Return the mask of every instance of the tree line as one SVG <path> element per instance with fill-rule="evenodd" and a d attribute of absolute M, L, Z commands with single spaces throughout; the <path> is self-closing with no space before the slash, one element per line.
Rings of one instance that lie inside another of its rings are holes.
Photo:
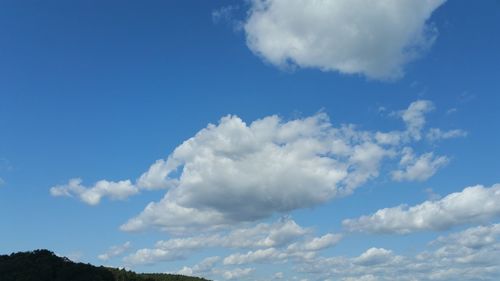
<path fill-rule="evenodd" d="M 112 268 L 100 266 L 99 267 L 83 263 L 76 263 L 64 257 L 60 257 L 48 250 L 36 250 L 34 251 L 13 253 L 9 255 L 0 255 L 0 280 L 3 281 L 210 281 L 205 279 L 172 274 L 143 274 L 121 269 Z"/>

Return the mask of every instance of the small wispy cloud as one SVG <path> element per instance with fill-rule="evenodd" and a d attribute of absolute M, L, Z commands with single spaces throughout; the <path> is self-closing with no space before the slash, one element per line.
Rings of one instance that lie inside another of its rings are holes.
<path fill-rule="evenodd" d="M 106 261 L 112 258 L 119 256 L 123 254 L 130 249 L 131 245 L 131 242 L 128 241 L 121 245 L 111 246 L 107 251 L 102 254 L 101 254 L 97 257 L 101 260 Z"/>

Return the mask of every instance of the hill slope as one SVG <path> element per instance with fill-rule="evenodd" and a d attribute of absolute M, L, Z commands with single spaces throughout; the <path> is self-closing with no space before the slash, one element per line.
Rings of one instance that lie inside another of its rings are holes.
<path fill-rule="evenodd" d="M 0 280 L 3 281 L 208 281 L 208 280 L 200 278 L 177 275 L 165 274 L 139 274 L 129 271 L 103 267 L 98 267 L 88 264 L 71 262 L 68 258 L 59 257 L 47 250 L 35 250 L 37 251 L 14 253 L 10 255 L 0 255 Z"/>

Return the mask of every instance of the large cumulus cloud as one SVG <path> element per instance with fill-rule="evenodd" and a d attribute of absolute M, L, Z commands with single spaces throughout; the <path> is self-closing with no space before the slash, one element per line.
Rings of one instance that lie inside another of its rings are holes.
<path fill-rule="evenodd" d="M 433 27 L 427 22 L 431 15 L 446 0 L 382 0 L 378 1 L 366 0 L 252 0 L 248 18 L 244 24 L 248 47 L 267 62 L 282 67 L 293 65 L 306 68 L 318 68 L 325 71 L 336 71 L 349 74 L 362 74 L 368 77 L 378 79 L 391 79 L 399 77 L 403 74 L 403 65 L 414 59 L 431 46 L 437 34 Z"/>
<path fill-rule="evenodd" d="M 173 163 L 177 164 L 176 169 L 183 169 L 177 186 L 169 191 L 161 201 L 149 204 L 141 214 L 121 227 L 125 230 L 137 230 L 149 225 L 154 225 L 175 231 L 188 223 L 192 226 L 207 224 L 222 225 L 237 221 L 252 221 L 267 217 L 277 212 L 285 212 L 301 208 L 311 207 L 333 198 L 351 193 L 355 188 L 378 174 L 378 166 L 382 159 L 390 154 L 389 150 L 373 142 L 369 136 L 355 131 L 348 127 L 333 128 L 326 114 L 319 114 L 311 117 L 285 122 L 275 115 L 246 124 L 237 116 L 228 116 L 221 119 L 218 125 L 210 125 L 179 146 L 162 165 L 166 167 Z M 148 176 L 158 178 L 156 174 L 148 171 L 141 178 L 142 182 L 148 181 Z M 172 181 L 166 173 L 163 181 Z"/>
<path fill-rule="evenodd" d="M 290 120 L 284 120 L 277 116 L 269 116 L 247 124 L 239 117 L 232 115 L 225 116 L 216 124 L 211 124 L 178 146 L 167 158 L 158 160 L 136 180 L 112 181 L 102 180 L 89 187 L 84 186 L 81 179 L 70 180 L 68 184 L 51 187 L 51 195 L 76 197 L 88 204 L 96 206 L 104 196 L 121 201 L 144 190 L 168 189 L 161 200 L 149 203 L 142 212 L 121 226 L 122 231 L 135 231 L 150 228 L 158 228 L 174 233 L 180 233 L 194 228 L 219 229 L 234 223 L 255 221 L 299 209 L 313 207 L 339 197 L 348 195 L 363 184 L 380 176 L 381 171 L 389 172 L 385 176 L 392 176 L 393 180 L 418 181 L 427 180 L 448 162 L 448 158 L 430 152 L 422 154 L 412 149 L 426 131 L 425 114 L 434 107 L 430 101 L 415 101 L 404 110 L 396 112 L 392 115 L 401 119 L 405 125 L 403 130 L 386 132 L 361 130 L 353 125 L 333 125 L 326 114 L 320 113 L 309 117 Z M 382 169 L 384 165 L 394 168 L 398 165 L 398 170 Z"/>

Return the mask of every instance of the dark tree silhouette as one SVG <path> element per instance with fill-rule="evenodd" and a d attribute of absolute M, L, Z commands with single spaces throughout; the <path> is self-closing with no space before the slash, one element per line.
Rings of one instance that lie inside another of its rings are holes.
<path fill-rule="evenodd" d="M 168 274 L 138 274 L 130 271 L 104 267 L 102 266 L 98 267 L 88 264 L 80 263 L 76 263 L 64 257 L 59 257 L 50 251 L 46 250 L 34 250 L 36 251 L 15 253 L 8 255 L 0 255 L 0 280 L 3 281 L 208 281 L 208 280 L 200 278 Z"/>

